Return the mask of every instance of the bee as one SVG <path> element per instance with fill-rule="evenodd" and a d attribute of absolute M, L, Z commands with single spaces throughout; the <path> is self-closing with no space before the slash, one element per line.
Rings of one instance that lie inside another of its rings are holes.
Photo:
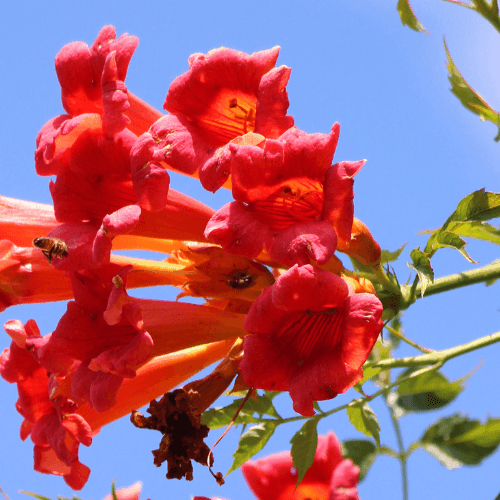
<path fill-rule="evenodd" d="M 38 248 L 42 250 L 42 252 L 47 258 L 50 265 L 52 262 L 52 257 L 55 256 L 59 258 L 68 257 L 68 247 L 66 243 L 62 240 L 57 238 L 45 237 L 38 237 L 33 241 L 33 245 Z"/>
<path fill-rule="evenodd" d="M 248 274 L 248 268 L 244 270 L 235 269 L 229 273 L 225 275 L 226 277 L 225 283 L 229 286 L 234 289 L 244 289 L 248 288 L 254 284 L 254 278 L 258 275 L 252 275 Z"/>

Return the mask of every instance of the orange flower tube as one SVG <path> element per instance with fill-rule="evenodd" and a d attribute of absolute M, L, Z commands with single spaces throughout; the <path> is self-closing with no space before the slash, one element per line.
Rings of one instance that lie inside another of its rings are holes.
<path fill-rule="evenodd" d="M 135 409 L 139 408 L 172 389 L 216 361 L 224 357 L 229 351 L 234 341 L 230 340 L 194 347 L 170 354 L 156 357 L 137 370 L 137 376 L 132 379 L 125 379 L 118 393 L 116 403 L 110 410 L 100 413 L 93 410 L 86 403 L 79 408 L 77 413 L 85 419 L 93 431 L 97 431 L 101 427 L 126 415 Z"/>

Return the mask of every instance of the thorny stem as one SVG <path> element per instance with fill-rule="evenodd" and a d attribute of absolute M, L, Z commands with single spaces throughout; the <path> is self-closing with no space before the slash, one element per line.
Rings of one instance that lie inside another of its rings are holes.
<path fill-rule="evenodd" d="M 404 447 L 401 430 L 398 419 L 396 415 L 393 407 L 387 400 L 387 394 L 385 394 L 386 404 L 388 408 L 390 413 L 391 419 L 395 432 L 397 440 L 399 453 L 397 457 L 401 464 L 402 485 L 403 489 L 403 500 L 408 500 L 408 484 L 407 463 L 406 465 L 407 457 L 407 453 Z"/>

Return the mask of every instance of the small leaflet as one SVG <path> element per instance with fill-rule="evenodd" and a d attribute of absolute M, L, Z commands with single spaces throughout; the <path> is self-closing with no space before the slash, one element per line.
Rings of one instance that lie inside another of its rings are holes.
<path fill-rule="evenodd" d="M 425 32 L 428 36 L 429 34 L 422 24 L 419 21 L 413 12 L 408 0 L 399 0 L 397 4 L 397 9 L 399 13 L 401 21 L 404 27 L 406 25 L 413 30 L 419 32 Z"/>
<path fill-rule="evenodd" d="M 460 101 L 465 108 L 479 116 L 481 120 L 488 120 L 497 126 L 499 131 L 494 140 L 498 142 L 500 139 L 500 114 L 492 108 L 484 99 L 481 95 L 474 90 L 468 83 L 457 68 L 449 52 L 446 41 L 444 41 L 445 49 L 448 61 L 447 66 L 449 73 L 449 80 L 451 84 L 451 91 Z"/>
<path fill-rule="evenodd" d="M 245 462 L 250 459 L 264 447 L 276 429 L 276 425 L 273 421 L 268 421 L 250 428 L 241 436 L 239 443 L 238 448 L 233 455 L 234 461 L 231 467 L 227 473 L 228 474 L 240 467 Z"/>
<path fill-rule="evenodd" d="M 315 418 L 307 420 L 300 430 L 294 435 L 291 441 L 291 453 L 293 466 L 297 471 L 297 481 L 296 486 L 298 486 L 304 477 L 307 471 L 312 464 L 315 456 L 318 439 L 317 429 L 318 419 Z"/>
<path fill-rule="evenodd" d="M 367 403 L 363 404 L 363 400 L 357 400 L 353 400 L 346 409 L 348 416 L 350 422 L 357 430 L 370 437 L 373 437 L 376 442 L 378 447 L 380 447 L 380 426 L 376 415 Z"/>

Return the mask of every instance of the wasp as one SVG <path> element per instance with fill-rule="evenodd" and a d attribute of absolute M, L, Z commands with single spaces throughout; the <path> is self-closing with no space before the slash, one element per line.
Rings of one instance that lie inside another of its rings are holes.
<path fill-rule="evenodd" d="M 59 258 L 68 257 L 68 247 L 66 243 L 62 240 L 57 238 L 45 237 L 38 237 L 33 241 L 33 245 L 38 248 L 42 250 L 42 252 L 47 258 L 50 265 L 52 262 L 52 257 L 55 256 Z"/>
<path fill-rule="evenodd" d="M 248 268 L 244 270 L 235 269 L 226 275 L 227 280 L 224 280 L 227 285 L 234 289 L 244 289 L 248 288 L 253 285 L 254 279 L 257 275 L 248 274 Z"/>

